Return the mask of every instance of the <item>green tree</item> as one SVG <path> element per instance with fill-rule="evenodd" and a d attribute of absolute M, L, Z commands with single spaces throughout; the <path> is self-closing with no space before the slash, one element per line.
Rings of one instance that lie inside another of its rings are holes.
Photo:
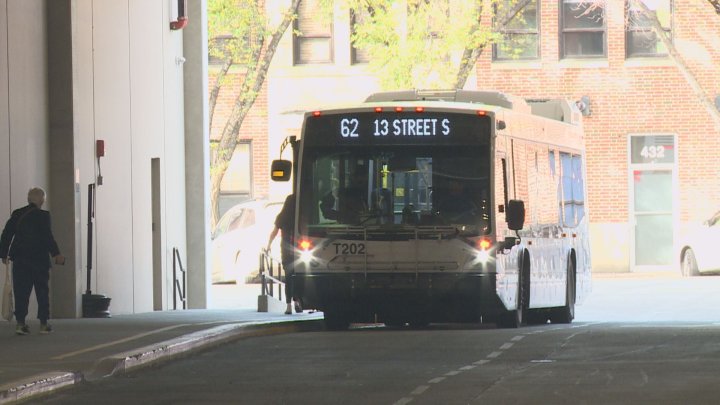
<path fill-rule="evenodd" d="M 219 141 L 211 159 L 211 197 L 211 225 L 214 230 L 219 218 L 219 205 L 220 185 L 237 145 L 241 125 L 255 101 L 261 89 L 280 40 L 290 24 L 297 17 L 297 10 L 301 0 L 291 0 L 289 6 L 281 12 L 281 20 L 275 25 L 271 24 L 265 10 L 265 0 L 209 0 L 208 5 L 208 46 L 210 55 L 225 61 L 217 73 L 215 83 L 210 94 L 210 125 L 212 125 L 218 94 L 226 82 L 227 73 L 234 65 L 245 74 L 230 115 L 224 125 Z"/>
<path fill-rule="evenodd" d="M 532 0 L 472 0 L 460 2 L 451 2 L 447 0 L 405 0 L 401 1 L 385 0 L 345 0 L 345 5 L 356 18 L 351 39 L 355 47 L 369 53 L 369 68 L 378 76 L 381 86 L 385 89 L 418 88 L 462 88 L 481 54 L 487 46 L 502 39 L 502 29 L 511 21 L 522 17 L 520 13 Z M 483 5 L 489 5 L 492 10 L 484 11 Z"/>

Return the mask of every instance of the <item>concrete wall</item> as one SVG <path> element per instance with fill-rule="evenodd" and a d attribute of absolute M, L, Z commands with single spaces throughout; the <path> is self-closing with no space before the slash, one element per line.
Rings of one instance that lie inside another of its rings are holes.
<path fill-rule="evenodd" d="M 183 31 L 171 31 L 169 23 L 178 17 L 174 1 L 116 0 L 0 0 L 0 191 L 0 219 L 3 223 L 13 209 L 25 204 L 27 190 L 34 185 L 48 190 L 47 207 L 52 213 L 54 234 L 67 261 L 66 267 L 56 267 L 51 274 L 51 311 L 54 317 L 81 317 L 82 296 L 86 291 L 88 231 L 88 185 L 97 182 L 90 291 L 111 297 L 110 313 L 121 314 L 173 308 L 173 248 L 177 248 L 184 264 L 192 257 L 191 307 L 204 308 L 208 299 L 204 251 L 207 238 L 207 135 L 202 136 L 206 123 L 206 61 L 203 52 L 205 27 L 199 17 L 191 37 L 199 48 L 194 60 L 202 60 L 198 71 L 186 79 L 200 83 L 200 89 L 186 95 L 184 89 Z M 185 96 L 196 98 L 189 105 L 195 116 L 190 122 L 201 136 L 188 135 L 198 152 L 186 161 Z M 186 220 L 196 228 L 192 241 L 196 253 L 187 251 Z M 105 140 L 105 156 L 98 160 L 95 155 L 96 140 Z M 194 2 L 192 8 L 198 16 L 204 13 L 205 2 Z M 186 185 L 186 170 L 193 170 L 193 180 Z M 187 215 L 188 203 L 201 219 Z M 0 284 L 4 283 L 5 269 L 0 269 Z M 153 183 L 152 161 L 158 170 Z"/>
<path fill-rule="evenodd" d="M 3 225 L 13 209 L 27 204 L 27 190 L 35 185 L 50 190 L 48 155 L 48 117 L 46 37 L 45 23 L 46 11 L 45 2 L 41 0 L 1 0 L 0 5 L 0 194 L 0 221 Z M 48 195 L 46 209 L 53 209 L 54 199 L 52 195 Z M 5 270 L 1 265 L 0 276 L 4 284 Z M 30 316 L 34 316 L 36 305 L 31 303 Z"/>
<path fill-rule="evenodd" d="M 86 0 L 73 2 L 72 12 L 74 73 L 75 131 L 78 158 L 77 162 L 83 206 L 80 221 L 84 226 L 87 221 L 87 186 L 101 174 L 104 181 L 97 188 L 92 280 L 91 291 L 112 297 L 111 312 L 116 314 L 153 311 L 153 288 L 161 289 L 162 308 L 169 308 L 172 304 L 172 248 L 177 247 L 185 259 L 185 208 L 184 143 L 182 65 L 177 58 L 182 56 L 182 32 L 170 31 L 169 22 L 173 20 L 170 2 L 150 2 L 134 0 L 108 2 Z M 151 158 L 160 158 L 160 195 L 161 217 L 156 225 L 161 238 L 162 277 L 160 285 L 153 285 Z M 98 162 L 94 157 L 95 140 L 105 140 L 106 153 Z M 82 251 L 83 269 L 88 268 Z"/>

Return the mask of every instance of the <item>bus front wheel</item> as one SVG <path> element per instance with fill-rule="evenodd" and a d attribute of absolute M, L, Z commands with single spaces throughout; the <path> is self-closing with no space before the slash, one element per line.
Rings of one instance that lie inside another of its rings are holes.
<path fill-rule="evenodd" d="M 344 307 L 338 306 L 332 306 L 325 309 L 324 312 L 324 321 L 326 329 L 335 331 L 342 330 L 346 330 L 350 325 L 350 319 L 348 314 Z"/>

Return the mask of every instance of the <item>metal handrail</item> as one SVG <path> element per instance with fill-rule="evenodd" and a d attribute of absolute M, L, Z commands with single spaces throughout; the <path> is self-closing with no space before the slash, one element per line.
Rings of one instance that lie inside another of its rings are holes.
<path fill-rule="evenodd" d="M 187 299 L 185 289 L 186 291 L 186 272 L 183 266 L 180 256 L 178 248 L 173 248 L 173 277 L 174 281 L 173 290 L 173 309 L 176 310 L 177 308 L 177 300 L 178 294 L 182 304 L 182 309 L 186 309 Z M 181 273 L 182 279 L 182 284 L 181 286 L 177 276 L 177 269 L 178 265 Z"/>
<path fill-rule="evenodd" d="M 277 266 L 276 266 L 272 256 L 266 248 L 262 248 L 259 258 L 260 262 L 259 272 L 261 283 L 261 295 L 264 296 L 268 295 L 275 298 L 274 290 L 275 292 L 274 285 L 277 284 L 278 286 L 277 290 L 278 294 L 276 298 L 280 301 L 283 301 L 282 293 L 282 289 L 285 284 L 281 279 L 282 269 L 282 265 L 280 261 L 277 261 Z M 277 269 L 277 273 L 275 273 L 275 266 Z"/>

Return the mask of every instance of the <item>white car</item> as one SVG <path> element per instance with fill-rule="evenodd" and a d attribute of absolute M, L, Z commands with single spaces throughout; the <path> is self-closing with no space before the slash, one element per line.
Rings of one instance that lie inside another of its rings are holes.
<path fill-rule="evenodd" d="M 257 275 L 259 267 L 259 258 L 262 248 L 266 247 L 268 238 L 274 226 L 275 219 L 282 207 L 284 201 L 252 200 L 236 205 L 227 211 L 220 219 L 212 236 L 211 248 L 212 270 L 212 283 L 236 283 L 241 284 Z M 279 252 L 279 243 L 280 237 L 278 236 L 271 247 L 272 253 Z"/>
<path fill-rule="evenodd" d="M 680 240 L 679 247 L 679 258 L 681 271 L 683 276 L 694 276 L 704 273 L 720 272 L 720 210 L 709 219 L 698 225 L 688 228 Z"/>

